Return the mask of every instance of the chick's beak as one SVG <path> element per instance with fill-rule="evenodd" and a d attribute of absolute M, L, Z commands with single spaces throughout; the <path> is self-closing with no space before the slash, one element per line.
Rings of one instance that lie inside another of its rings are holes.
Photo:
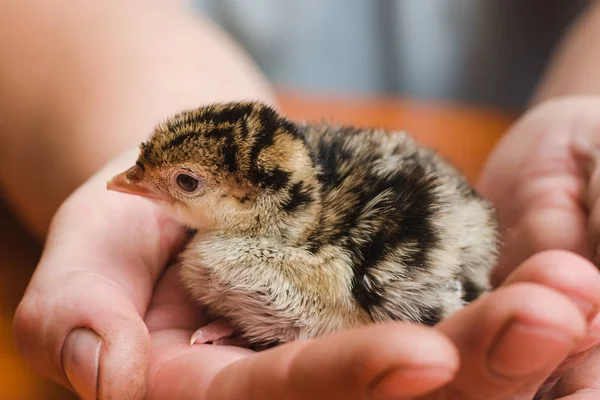
<path fill-rule="evenodd" d="M 168 200 L 165 196 L 140 184 L 141 179 L 143 176 L 143 170 L 137 165 L 129 169 L 112 177 L 107 183 L 107 190 L 119 192 L 148 198 L 158 200 Z"/>

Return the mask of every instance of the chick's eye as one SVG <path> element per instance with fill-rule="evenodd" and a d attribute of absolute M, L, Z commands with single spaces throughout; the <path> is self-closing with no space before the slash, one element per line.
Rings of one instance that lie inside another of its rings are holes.
<path fill-rule="evenodd" d="M 198 186 L 199 183 L 197 179 L 188 175 L 184 174 L 179 174 L 176 179 L 176 181 L 179 187 L 183 190 L 187 192 L 192 192 L 196 190 Z"/>

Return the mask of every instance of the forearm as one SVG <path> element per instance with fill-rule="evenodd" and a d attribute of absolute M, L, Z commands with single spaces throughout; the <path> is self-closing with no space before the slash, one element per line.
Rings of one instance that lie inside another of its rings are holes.
<path fill-rule="evenodd" d="M 532 98 L 532 103 L 536 104 L 555 97 L 573 95 L 593 95 L 600 94 L 600 1 L 591 1 L 588 9 L 573 25 L 564 37 L 551 58 L 548 68 Z"/>
<path fill-rule="evenodd" d="M 53 213 L 66 196 L 109 159 L 145 139 L 156 122 L 183 108 L 196 106 L 203 102 L 253 98 L 273 102 L 268 86 L 250 61 L 222 33 L 206 22 L 199 23 L 179 5 L 161 1 L 75 1 L 69 0 L 37 1 L 9 0 L 0 3 L 0 171 L 0 185 L 14 207 L 37 232 L 43 234 Z"/>

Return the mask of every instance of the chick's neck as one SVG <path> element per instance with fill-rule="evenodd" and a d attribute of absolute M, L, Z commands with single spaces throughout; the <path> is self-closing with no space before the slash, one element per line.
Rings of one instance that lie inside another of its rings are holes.
<path fill-rule="evenodd" d="M 318 230 L 321 214 L 323 208 L 321 200 L 320 191 L 316 188 L 304 197 L 301 195 L 293 194 L 290 201 L 289 199 L 272 206 L 272 212 L 261 213 L 259 219 L 262 232 L 269 236 L 275 235 L 285 243 L 294 246 L 298 246 L 304 243 Z M 290 191 L 294 192 L 294 188 Z"/>
<path fill-rule="evenodd" d="M 221 234 L 250 237 L 259 237 L 268 238 L 292 246 L 300 246 L 319 229 L 319 224 L 323 207 L 321 199 L 321 188 L 314 173 L 310 174 L 295 173 L 286 188 L 276 191 L 259 191 L 253 202 L 251 208 L 244 212 L 233 215 L 220 223 L 217 228 L 212 230 Z"/>

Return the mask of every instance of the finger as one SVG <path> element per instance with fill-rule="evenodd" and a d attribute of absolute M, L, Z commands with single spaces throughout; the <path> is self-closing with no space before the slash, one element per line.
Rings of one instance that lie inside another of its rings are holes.
<path fill-rule="evenodd" d="M 600 398 L 600 381 L 598 378 L 600 375 L 600 349 L 597 349 L 589 355 L 577 368 L 570 371 L 561 379 L 553 389 L 544 399 L 583 400 L 594 400 Z"/>
<path fill-rule="evenodd" d="M 224 368 L 240 359 L 255 354 L 250 350 L 239 347 L 217 346 L 209 344 L 195 345 L 190 345 L 190 338 L 196 327 L 192 329 L 175 329 L 159 330 L 152 332 L 152 350 L 148 383 L 147 400 L 186 400 L 190 399 L 199 400 L 214 400 L 206 394 L 211 381 Z"/>
<path fill-rule="evenodd" d="M 508 285 L 519 282 L 528 282 L 537 283 L 553 289 L 569 297 L 578 307 L 581 313 L 585 316 L 588 323 L 586 338 L 571 350 L 569 355 L 538 390 L 538 394 L 543 394 L 551 388 L 561 376 L 574 367 L 600 344 L 600 318 L 597 317 L 600 304 L 600 276 L 595 266 L 586 259 L 578 255 L 558 249 L 539 253 L 529 258 L 507 278 L 503 285 Z"/>
<path fill-rule="evenodd" d="M 521 190 L 521 197 L 517 201 L 521 208 L 516 212 L 514 224 L 503 227 L 503 240 L 505 244 L 497 266 L 493 271 L 492 276 L 493 283 L 497 286 L 519 265 L 530 256 L 539 252 L 554 249 L 563 249 L 586 257 L 590 255 L 587 236 L 587 226 L 588 216 L 581 204 L 576 199 L 576 192 L 580 186 L 574 178 L 565 176 L 548 179 L 538 179 L 537 183 Z"/>
<path fill-rule="evenodd" d="M 498 214 L 504 247 L 493 276 L 494 283 L 498 284 L 506 278 L 515 267 L 536 252 L 558 248 L 572 251 L 587 257 L 591 256 L 587 240 L 588 213 L 582 201 L 581 192 L 585 185 L 570 147 L 575 132 L 595 136 L 597 121 L 596 109 L 598 102 L 583 98 L 552 101 L 534 108 L 521 118 L 502 139 L 488 159 L 477 186 L 480 192 L 494 204 Z"/>
<path fill-rule="evenodd" d="M 105 191 L 105 178 L 131 161 L 133 155 L 129 154 L 100 173 L 82 187 L 61 207 L 54 220 L 41 260 L 15 316 L 14 327 L 20 350 L 29 363 L 40 373 L 74 390 L 83 398 L 138 398 L 143 395 L 150 344 L 148 333 L 141 316 L 145 313 L 155 280 L 184 238 L 182 229 L 155 208 L 151 203 Z"/>
<path fill-rule="evenodd" d="M 544 400 L 597 400 L 600 396 L 600 391 L 594 390 L 584 390 L 565 397 L 545 397 Z"/>
<path fill-rule="evenodd" d="M 502 285 L 504 286 L 519 282 L 526 282 L 537 283 L 556 290 L 564 294 L 577 304 L 588 321 L 592 320 L 598 312 L 600 305 L 600 276 L 596 267 L 583 257 L 570 252 L 559 250 L 548 250 L 536 254 L 524 261 L 519 268 L 509 275 Z"/>
<path fill-rule="evenodd" d="M 381 324 L 343 332 L 316 340 L 308 341 L 297 341 L 258 353 L 253 353 L 245 349 L 209 345 L 189 346 L 188 333 L 180 331 L 159 332 L 153 335 L 154 354 L 161 359 L 152 370 L 150 385 L 151 399 L 198 399 L 225 400 L 234 399 L 247 400 L 271 398 L 276 399 L 365 399 L 368 394 L 374 399 L 388 399 L 407 398 L 428 393 L 445 384 L 450 380 L 458 365 L 457 354 L 450 342 L 440 334 L 428 328 L 404 324 Z M 173 346 L 174 341 L 178 341 L 178 346 Z"/>
<path fill-rule="evenodd" d="M 172 267 L 166 270 L 157 283 L 154 294 L 146 315 L 145 320 L 152 337 L 152 350 L 148 386 L 148 399 L 203 399 L 210 380 L 220 370 L 240 358 L 253 354 L 251 350 L 221 346 L 205 345 L 190 346 L 190 337 L 195 330 L 206 323 L 204 311 L 193 303 L 185 291 L 178 275 L 178 268 Z"/>
<path fill-rule="evenodd" d="M 563 360 L 578 341 L 585 335 L 585 319 L 574 304 L 565 296 L 540 285 L 525 283 L 514 283 L 498 289 L 438 324 L 436 328 L 447 335 L 457 346 L 461 359 L 461 368 L 447 390 L 453 398 L 464 400 L 488 398 L 508 398 L 519 391 L 521 387 L 542 383 Z"/>
<path fill-rule="evenodd" d="M 205 310 L 195 303 L 185 291 L 178 274 L 178 268 L 175 266 L 167 268 L 157 283 L 152 299 L 145 317 L 145 323 L 151 333 L 156 331 L 177 329 L 193 331 L 206 324 Z"/>
<path fill-rule="evenodd" d="M 585 131 L 577 134 L 573 139 L 571 148 L 573 151 L 573 156 L 579 167 L 584 182 L 584 186 L 582 195 L 585 205 L 589 212 L 589 221 L 588 225 L 590 250 L 592 259 L 596 265 L 600 265 L 600 256 L 598 247 L 600 242 L 600 144 L 596 138 L 597 135 L 589 135 L 589 132 Z"/>
<path fill-rule="evenodd" d="M 431 329 L 407 324 L 388 324 L 367 327 L 339 333 L 314 341 L 293 343 L 243 359 L 221 372 L 211 384 L 208 399 L 246 399 L 250 400 L 268 398 L 303 399 L 325 398 L 330 399 L 394 399 L 418 396 L 431 392 L 450 381 L 458 365 L 457 353 L 448 340 Z"/>
<path fill-rule="evenodd" d="M 587 259 L 576 254 L 560 250 L 551 250 L 536 254 L 528 259 L 503 282 L 503 286 L 521 282 L 537 283 L 557 291 L 569 297 L 577 306 L 588 322 L 587 333 L 589 337 L 574 349 L 574 354 L 589 348 L 591 343 L 600 340 L 600 320 L 598 313 L 600 306 L 600 276 L 596 267 Z"/>
<path fill-rule="evenodd" d="M 580 167 L 585 183 L 583 196 L 585 200 L 585 204 L 589 211 L 589 221 L 588 225 L 589 237 L 592 259 L 596 265 L 600 266 L 600 161 L 600 143 L 598 143 L 597 135 L 590 135 L 578 134 L 573 140 L 573 154 Z"/>

